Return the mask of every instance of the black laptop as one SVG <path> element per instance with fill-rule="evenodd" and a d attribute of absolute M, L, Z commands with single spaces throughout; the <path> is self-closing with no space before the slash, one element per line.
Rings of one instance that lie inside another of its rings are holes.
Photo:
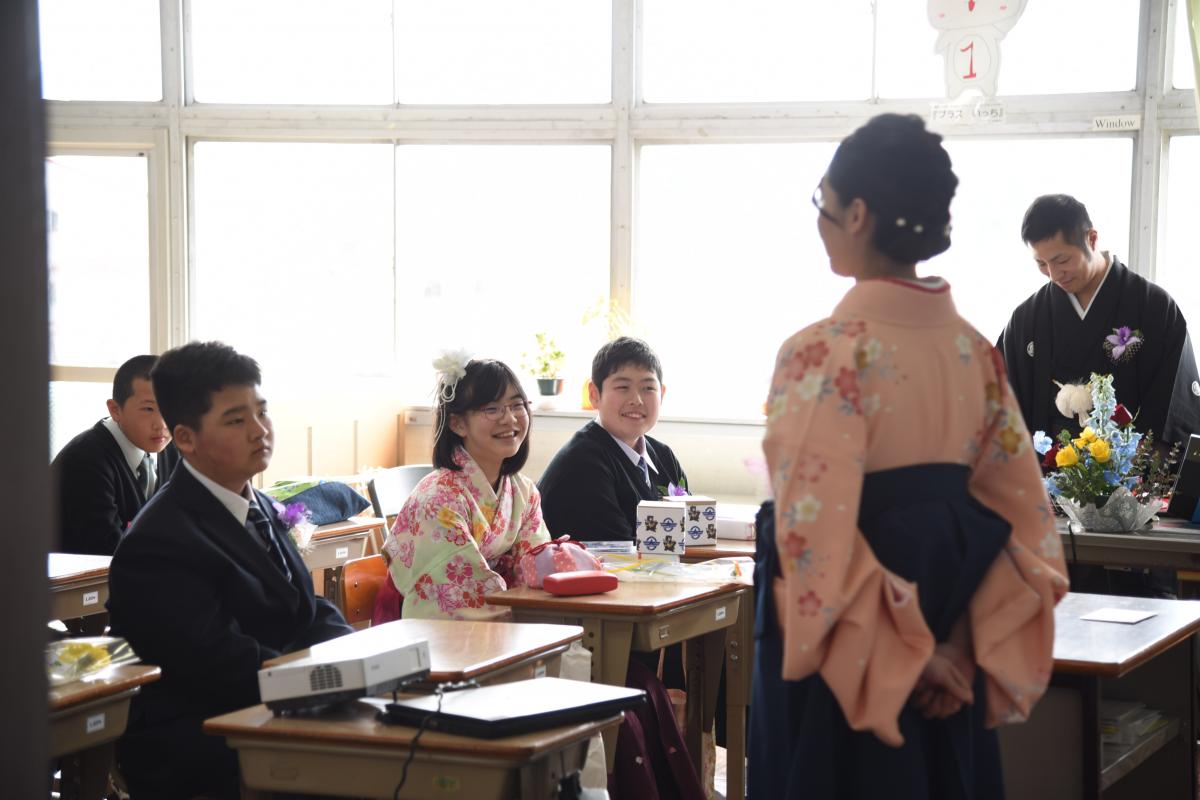
<path fill-rule="evenodd" d="M 440 713 L 434 713 L 439 702 L 436 695 L 421 696 L 388 703 L 382 713 L 384 721 L 418 728 L 427 717 L 426 728 L 434 731 L 483 738 L 496 738 L 523 734 L 543 729 L 605 718 L 635 707 L 646 701 L 642 690 L 547 677 L 443 693 Z"/>

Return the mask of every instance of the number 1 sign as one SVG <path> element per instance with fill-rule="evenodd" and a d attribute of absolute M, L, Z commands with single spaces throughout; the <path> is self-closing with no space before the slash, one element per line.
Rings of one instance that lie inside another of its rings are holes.
<path fill-rule="evenodd" d="M 1000 62 L 999 43 L 1015 24 L 1025 8 L 1026 0 L 928 0 L 927 13 L 931 25 L 940 32 L 934 49 L 943 55 L 945 70 L 946 97 L 952 99 L 969 90 L 973 90 L 989 98 L 995 96 Z"/>

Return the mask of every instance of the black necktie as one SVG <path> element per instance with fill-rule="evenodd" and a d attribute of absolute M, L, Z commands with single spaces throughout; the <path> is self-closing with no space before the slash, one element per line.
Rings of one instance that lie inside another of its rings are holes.
<path fill-rule="evenodd" d="M 291 575 L 285 559 L 281 550 L 275 543 L 271 524 L 269 520 L 256 503 L 252 502 L 249 507 L 247 516 L 246 527 L 251 533 L 255 534 L 275 565 L 290 579 Z"/>

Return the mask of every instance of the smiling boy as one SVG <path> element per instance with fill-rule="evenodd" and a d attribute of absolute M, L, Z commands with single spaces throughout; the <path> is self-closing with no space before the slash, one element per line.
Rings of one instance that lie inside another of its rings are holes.
<path fill-rule="evenodd" d="M 273 429 L 256 362 L 221 343 L 192 343 L 163 354 L 151 375 L 160 407 L 183 459 L 169 483 L 144 509 L 118 547 L 110 567 L 108 605 L 114 634 L 124 636 L 144 661 L 162 667 L 162 680 L 147 686 L 132 701 L 128 727 L 117 747 L 117 760 L 133 798 L 238 797 L 237 758 L 220 737 L 204 736 L 200 727 L 206 718 L 259 703 L 257 672 L 265 660 L 352 632 L 334 605 L 314 595 L 310 574 L 267 496 L 253 490 L 249 481 L 269 466 L 273 445 Z"/>
<path fill-rule="evenodd" d="M 656 500 L 668 494 L 671 486 L 686 488 L 686 475 L 669 447 L 647 435 L 657 422 L 663 395 L 662 366 L 646 342 L 623 336 L 603 346 L 593 358 L 589 396 L 599 418 L 580 429 L 554 457 L 539 481 L 544 519 L 553 536 L 568 534 L 574 539 L 586 541 L 633 540 L 637 505 L 640 500 Z"/>
<path fill-rule="evenodd" d="M 158 407 L 149 375 L 157 360 L 155 355 L 138 355 L 121 364 L 114 377 L 111 397 L 107 402 L 109 416 L 72 439 L 53 460 L 52 468 L 59 490 L 59 551 L 73 553 L 111 555 L 134 518 L 158 488 L 165 484 L 179 456 L 173 448 L 168 449 L 170 435 Z"/>
<path fill-rule="evenodd" d="M 1037 198 L 1025 213 L 1021 233 L 1035 263 L 1049 281 L 1015 310 L 997 345 L 1002 353 L 1011 383 L 1029 431 L 1044 430 L 1053 437 L 1061 428 L 1078 425 L 1055 408 L 1056 383 L 1084 383 L 1092 373 L 1113 374 L 1117 399 L 1137 415 L 1135 425 L 1141 431 L 1153 430 L 1156 441 L 1185 441 L 1191 433 L 1200 433 L 1200 381 L 1184 315 L 1166 292 L 1097 247 L 1099 236 L 1083 204 L 1069 195 L 1048 195 Z"/>

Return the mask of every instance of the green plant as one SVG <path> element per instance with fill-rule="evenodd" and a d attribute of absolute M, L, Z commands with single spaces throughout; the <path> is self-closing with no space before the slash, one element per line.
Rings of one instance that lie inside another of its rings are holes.
<path fill-rule="evenodd" d="M 523 354 L 522 367 L 529 373 L 538 378 L 555 378 L 559 377 L 566 359 L 565 353 L 560 349 L 554 339 L 548 333 L 540 332 L 535 334 L 536 348 L 534 352 L 527 352 Z"/>

